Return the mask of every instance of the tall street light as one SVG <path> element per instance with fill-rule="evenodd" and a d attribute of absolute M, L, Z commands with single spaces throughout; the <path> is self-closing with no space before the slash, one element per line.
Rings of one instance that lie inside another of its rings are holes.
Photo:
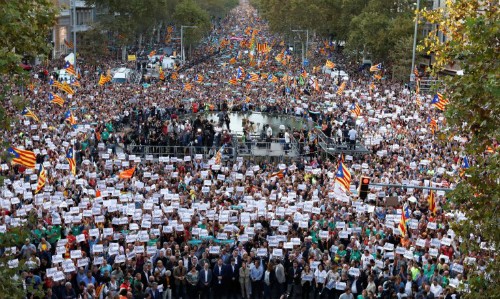
<path fill-rule="evenodd" d="M 305 59 L 307 58 L 308 47 L 309 41 L 309 35 L 308 30 L 290 30 L 293 32 L 306 32 L 306 48 L 304 53 L 304 45 L 302 41 L 302 65 L 304 66 Z"/>
<path fill-rule="evenodd" d="M 185 62 L 185 56 L 183 44 L 183 32 L 184 28 L 197 28 L 197 26 L 187 26 L 181 25 L 181 61 L 183 65 Z"/>
<path fill-rule="evenodd" d="M 416 2 L 417 8 L 417 14 L 415 19 L 414 32 L 413 48 L 412 53 L 412 64 L 410 72 L 410 81 L 413 82 L 415 81 L 415 75 L 413 72 L 415 66 L 416 46 L 418 29 L 419 13 L 420 4 L 420 0 L 417 0 L 417 4 Z"/>
<path fill-rule="evenodd" d="M 73 65 L 75 69 L 76 72 L 77 59 L 76 58 L 76 45 L 77 47 L 76 32 L 77 28 L 76 27 L 76 21 L 77 17 L 76 12 L 76 0 L 73 0 L 71 1 L 73 13 L 72 14 L 72 19 L 73 37 L 73 43 L 74 61 Z"/>

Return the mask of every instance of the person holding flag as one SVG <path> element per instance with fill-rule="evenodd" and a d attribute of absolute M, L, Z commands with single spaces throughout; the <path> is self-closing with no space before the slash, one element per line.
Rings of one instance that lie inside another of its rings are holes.
<path fill-rule="evenodd" d="M 72 146 L 68 151 L 66 157 L 69 164 L 69 168 L 70 172 L 73 176 L 76 176 L 76 161 L 74 153 L 74 149 Z"/>
<path fill-rule="evenodd" d="M 39 193 L 44 187 L 47 179 L 47 173 L 43 165 L 44 164 L 40 164 L 39 172 L 38 177 L 36 191 L 35 189 L 35 194 Z"/>

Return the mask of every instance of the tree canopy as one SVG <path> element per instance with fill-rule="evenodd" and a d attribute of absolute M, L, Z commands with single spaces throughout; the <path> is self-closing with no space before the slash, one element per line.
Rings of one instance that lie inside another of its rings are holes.
<path fill-rule="evenodd" d="M 56 9 L 52 6 L 52 1 L 46 0 L 22 0 L 16 1 L 0 0 L 0 4 L 2 15 L 0 19 L 0 38 L 2 42 L 0 48 L 0 130 L 10 130 L 11 117 L 6 112 L 4 102 L 9 101 L 12 106 L 22 109 L 19 104 L 24 102 L 18 91 L 14 97 L 12 90 L 17 86 L 26 85 L 28 77 L 26 72 L 19 66 L 24 56 L 34 57 L 48 55 L 50 50 L 49 32 L 55 20 Z M 10 248 L 20 244 L 30 235 L 30 227 L 25 224 L 11 229 L 4 233 L 0 233 L 0 242 L 2 250 L 0 257 L 0 293 L 11 298 L 24 298 L 26 294 L 22 284 L 21 271 L 26 269 L 25 260 L 21 259 L 16 263 L 8 262 L 13 258 L 8 256 L 17 253 L 9 252 Z M 40 295 L 32 285 L 26 285 L 27 290 L 34 294 Z M 1 153 L 7 145 L 3 141 L 0 145 Z"/>
<path fill-rule="evenodd" d="M 466 137 L 469 141 L 465 148 L 461 148 L 462 154 L 475 161 L 474 165 L 465 171 L 465 177 L 454 191 L 450 194 L 453 206 L 463 212 L 468 219 L 455 223 L 454 228 L 463 241 L 460 249 L 462 257 L 485 251 L 489 253 L 490 260 L 484 261 L 487 266 L 483 271 L 469 273 L 471 298 L 493 298 L 499 295 L 499 261 L 500 237 L 498 233 L 500 196 L 499 178 L 500 176 L 499 153 L 495 146 L 500 138 L 500 87 L 499 82 L 500 66 L 498 62 L 500 57 L 500 14 L 497 0 L 456 0 L 446 2 L 446 6 L 436 10 L 423 10 L 422 15 L 426 21 L 432 23 L 434 29 L 421 44 L 421 50 L 434 55 L 433 71 L 437 74 L 449 65 L 458 64 L 463 71 L 463 75 L 445 77 L 444 82 L 444 95 L 450 100 L 446 112 L 446 119 L 454 135 Z M 446 38 L 444 42 L 438 38 L 442 33 Z"/>
<path fill-rule="evenodd" d="M 290 1 L 268 0 L 255 0 L 251 1 L 260 11 L 269 23 L 270 27 L 273 31 L 288 35 L 292 29 L 307 29 L 327 39 L 346 42 L 348 53 L 354 54 L 363 52 L 370 53 L 373 59 L 391 64 L 397 62 L 388 54 L 396 50 L 402 41 L 407 41 L 409 37 L 413 35 L 413 2 L 408 0 L 400 0 L 389 3 L 383 0 L 354 0 L 350 1 L 332 0 L 328 1 L 294 0 Z M 411 53 L 404 53 L 411 58 Z M 410 67 L 408 65 L 407 74 Z"/>

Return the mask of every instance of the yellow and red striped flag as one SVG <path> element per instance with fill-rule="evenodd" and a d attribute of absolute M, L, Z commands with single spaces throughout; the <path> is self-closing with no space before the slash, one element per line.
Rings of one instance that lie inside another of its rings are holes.
<path fill-rule="evenodd" d="M 74 154 L 74 149 L 72 148 L 70 148 L 67 153 L 66 157 L 69 163 L 69 167 L 71 174 L 76 175 L 76 160 Z"/>
<path fill-rule="evenodd" d="M 346 82 L 342 82 L 341 86 L 338 89 L 336 94 L 339 96 L 341 96 L 343 92 L 344 91 L 346 86 Z"/>
<path fill-rule="evenodd" d="M 49 93 L 49 100 L 53 103 L 54 103 L 60 106 L 60 107 L 64 107 L 63 106 L 65 102 L 63 98 L 62 98 L 58 95 L 54 93 Z"/>
<path fill-rule="evenodd" d="M 35 194 L 36 194 L 42 190 L 45 185 L 47 177 L 46 178 L 47 174 L 45 168 L 44 169 L 43 164 L 40 164 L 40 168 L 38 176 L 37 185 L 35 192 Z"/>
<path fill-rule="evenodd" d="M 11 147 L 7 150 L 9 154 L 13 155 L 12 163 L 13 161 L 13 163 L 22 165 L 28 168 L 33 168 L 34 170 L 36 163 L 36 156 L 34 152 L 32 151 L 24 150 L 16 148 Z"/>
<path fill-rule="evenodd" d="M 429 211 L 433 214 L 435 214 L 437 210 L 437 207 L 434 193 L 431 189 L 429 196 L 428 197 Z"/>
<path fill-rule="evenodd" d="M 137 167 L 133 167 L 133 168 L 122 171 L 119 174 L 119 178 L 124 179 L 128 179 L 132 178 L 133 175 L 135 171 L 135 168 Z"/>

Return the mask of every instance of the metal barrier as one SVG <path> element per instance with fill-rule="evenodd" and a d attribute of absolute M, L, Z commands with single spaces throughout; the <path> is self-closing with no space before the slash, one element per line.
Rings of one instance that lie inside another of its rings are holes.
<path fill-rule="evenodd" d="M 201 155 L 200 158 L 205 160 L 210 159 L 215 156 L 218 150 L 214 147 L 194 146 L 163 146 L 141 145 L 129 145 L 125 148 L 125 152 L 134 155 L 139 156 L 143 158 L 151 157 L 155 159 L 159 157 L 167 157 L 165 156 L 181 158 L 182 159 L 187 156 L 194 157 L 197 155 Z M 231 146 L 226 146 L 222 155 L 222 160 L 236 160 L 235 148 Z"/>

